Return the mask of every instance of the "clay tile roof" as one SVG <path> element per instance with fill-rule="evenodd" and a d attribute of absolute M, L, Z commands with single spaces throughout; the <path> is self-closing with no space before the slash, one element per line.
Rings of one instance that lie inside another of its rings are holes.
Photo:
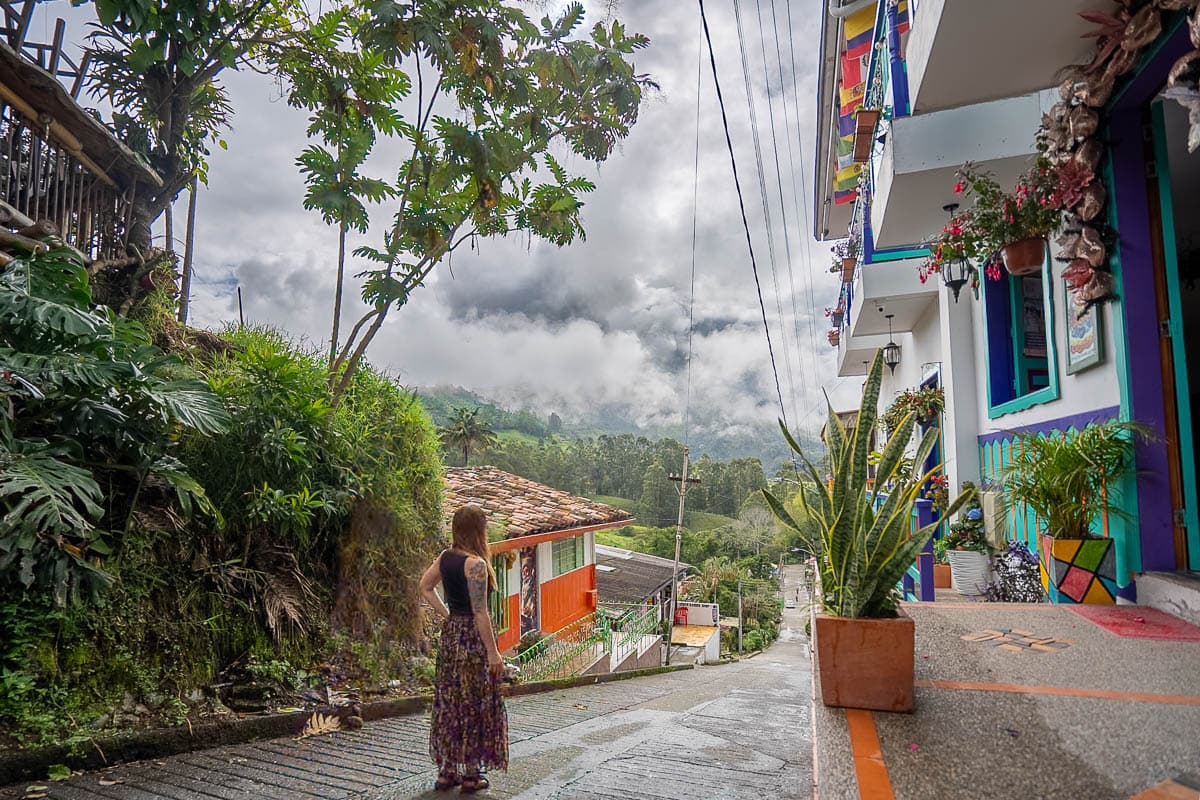
<path fill-rule="evenodd" d="M 474 502 L 488 514 L 491 522 L 505 526 L 505 538 L 510 538 L 589 526 L 626 524 L 633 521 L 632 515 L 621 509 L 600 503 L 517 476 L 492 467 L 447 468 L 445 507 L 448 517 L 461 505 Z"/>

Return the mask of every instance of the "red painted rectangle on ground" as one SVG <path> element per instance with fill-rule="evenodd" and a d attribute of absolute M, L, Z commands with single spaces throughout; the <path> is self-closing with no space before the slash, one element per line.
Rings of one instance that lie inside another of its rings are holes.
<path fill-rule="evenodd" d="M 1181 619 L 1154 608 L 1139 606 L 1072 605 L 1063 607 L 1114 634 L 1121 637 L 1190 642 L 1200 642 L 1200 628 Z"/>

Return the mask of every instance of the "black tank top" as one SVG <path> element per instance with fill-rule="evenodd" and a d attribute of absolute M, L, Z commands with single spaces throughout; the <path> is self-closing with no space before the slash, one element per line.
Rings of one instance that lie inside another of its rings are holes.
<path fill-rule="evenodd" d="M 468 583 L 465 573 L 465 563 L 468 557 L 466 554 L 452 550 L 445 550 L 439 559 L 439 568 L 447 605 L 452 615 L 469 616 L 473 614 L 470 598 Z"/>

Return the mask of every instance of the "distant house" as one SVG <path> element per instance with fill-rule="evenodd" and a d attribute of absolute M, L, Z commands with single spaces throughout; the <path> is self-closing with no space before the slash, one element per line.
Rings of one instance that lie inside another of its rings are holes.
<path fill-rule="evenodd" d="M 492 467 L 481 466 L 446 469 L 446 515 L 468 502 L 482 507 L 496 531 L 491 545 L 499 586 L 493 610 L 500 650 L 506 651 L 516 646 L 522 636 L 533 631 L 551 635 L 594 612 L 598 606 L 595 531 L 629 525 L 634 518 L 628 512 L 531 481 Z"/>
<path fill-rule="evenodd" d="M 626 604 L 652 604 L 659 607 L 661 619 L 665 619 L 669 611 L 673 566 L 673 560 L 625 549 L 596 544 L 596 579 L 599 601 L 603 603 Z M 690 567 L 681 561 L 678 576 L 682 577 Z"/>

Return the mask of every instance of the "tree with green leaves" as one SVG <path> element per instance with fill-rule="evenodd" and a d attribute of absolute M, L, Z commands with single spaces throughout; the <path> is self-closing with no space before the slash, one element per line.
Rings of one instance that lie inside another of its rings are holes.
<path fill-rule="evenodd" d="M 304 208 L 319 211 L 325 223 L 339 228 L 338 253 L 329 363 L 336 358 L 340 334 L 347 232 L 366 233 L 371 222 L 365 203 L 379 203 L 395 194 L 389 182 L 359 173 L 372 151 L 378 134 L 395 135 L 401 128 L 401 119 L 395 107 L 410 90 L 408 77 L 376 51 L 353 46 L 353 37 L 363 17 L 348 7 L 334 7 L 306 29 L 273 46 L 273 62 L 290 79 L 289 104 L 310 111 L 308 137 L 320 139 L 320 144 L 310 144 L 296 160 L 307 184 Z"/>
<path fill-rule="evenodd" d="M 621 22 L 597 23 L 586 39 L 573 35 L 586 16 L 581 3 L 572 3 L 558 16 L 533 23 L 522 9 L 501 0 L 426 0 L 418 4 L 384 0 L 364 6 L 367 16 L 358 32 L 356 45 L 383 55 L 416 85 L 415 113 L 403 117 L 399 133 L 412 153 L 399 168 L 396 185 L 397 204 L 379 246 L 359 248 L 356 253 L 374 263 L 364 274 L 363 298 L 371 308 L 355 323 L 331 366 L 335 404 L 349 386 L 354 371 L 392 310 L 403 306 L 434 269 L 458 247 L 477 240 L 521 231 L 563 247 L 583 235 L 581 196 L 596 188 L 588 178 L 571 175 L 554 155 L 567 150 L 586 162 L 603 162 L 636 121 L 644 90 L 654 85 L 647 76 L 636 74 L 630 57 L 649 42 L 643 35 L 627 33 Z"/>
<path fill-rule="evenodd" d="M 461 450 L 463 457 L 463 466 L 468 466 L 470 452 L 480 452 L 496 445 L 498 441 L 496 434 L 480 416 L 480 409 L 458 408 L 452 414 L 447 424 L 438 430 L 444 445 L 449 449 Z"/>
<path fill-rule="evenodd" d="M 96 0 L 98 23 L 90 38 L 88 83 L 91 94 L 113 105 L 113 123 L 119 137 L 136 152 L 143 155 L 163 180 L 162 187 L 147 189 L 134 198 L 129 243 L 145 254 L 150 248 L 152 224 L 196 176 L 207 183 L 207 162 L 211 145 L 225 146 L 222 135 L 233 109 L 218 78 L 221 72 L 245 64 L 260 43 L 293 27 L 301 5 L 295 0 Z M 86 0 L 72 0 L 78 6 Z"/>
<path fill-rule="evenodd" d="M 652 526 L 663 526 L 674 522 L 678 513 L 678 494 L 665 469 L 661 462 L 655 461 L 644 470 L 638 512 L 640 523 Z"/>

